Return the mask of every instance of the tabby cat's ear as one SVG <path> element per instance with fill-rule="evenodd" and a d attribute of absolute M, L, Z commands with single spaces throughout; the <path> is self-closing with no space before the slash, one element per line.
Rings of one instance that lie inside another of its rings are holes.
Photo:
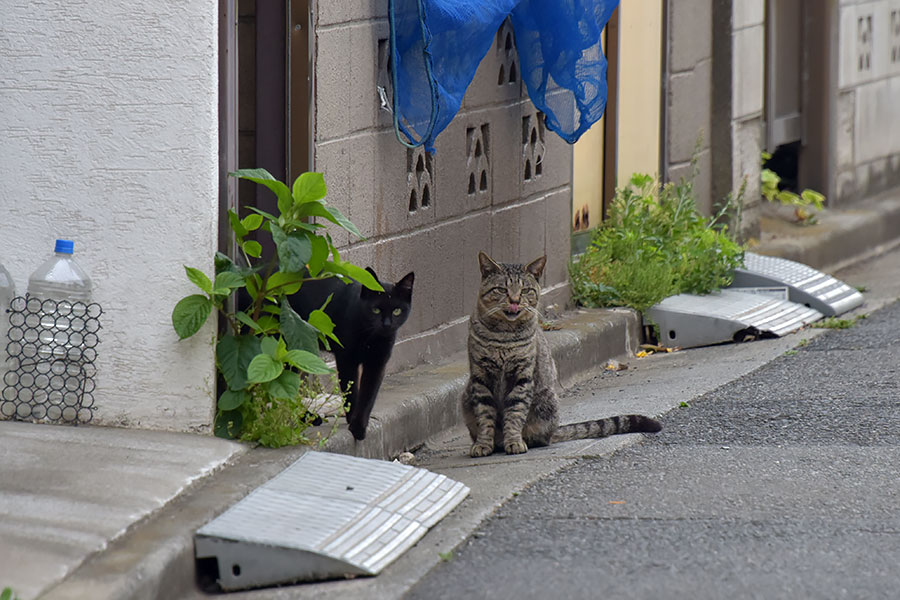
<path fill-rule="evenodd" d="M 395 285 L 394 290 L 399 292 L 405 295 L 407 299 L 411 298 L 412 291 L 414 280 L 414 272 L 410 272 L 399 281 Z"/>
<path fill-rule="evenodd" d="M 482 278 L 486 277 L 492 273 L 502 271 L 501 267 L 482 251 L 480 251 L 478 257 Z"/>
<path fill-rule="evenodd" d="M 535 277 L 535 279 L 539 280 L 545 267 L 546 263 L 546 256 L 542 256 L 532 262 L 526 266 L 526 270 Z"/>

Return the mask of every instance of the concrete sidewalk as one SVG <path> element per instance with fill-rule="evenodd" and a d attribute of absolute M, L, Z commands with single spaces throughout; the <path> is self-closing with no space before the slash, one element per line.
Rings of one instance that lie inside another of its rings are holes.
<path fill-rule="evenodd" d="M 21 598 L 177 598 L 194 587 L 193 531 L 295 460 L 306 448 L 271 450 L 195 435 L 93 427 L 58 427 L 0 421 L 0 588 L 11 586 Z M 343 428 L 326 444 L 329 451 L 388 459 L 461 422 L 457 401 L 468 372 L 463 352 L 438 365 L 425 365 L 386 379 L 365 441 L 357 444 Z M 799 228 L 768 219 L 758 252 L 788 257 L 827 271 L 895 245 L 900 235 L 900 198 L 884 197 L 851 212 L 825 213 L 816 227 Z M 566 316 L 559 331 L 548 332 L 563 382 L 567 387 L 596 373 L 609 359 L 633 353 L 640 341 L 639 317 L 630 310 L 577 311 Z"/>

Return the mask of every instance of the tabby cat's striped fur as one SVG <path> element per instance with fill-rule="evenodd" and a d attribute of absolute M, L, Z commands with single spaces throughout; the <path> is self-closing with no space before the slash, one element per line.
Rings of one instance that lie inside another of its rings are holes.
<path fill-rule="evenodd" d="M 540 280 L 547 258 L 542 257 L 525 266 L 496 263 L 482 251 L 479 258 L 482 279 L 475 311 L 470 320 L 468 343 L 470 377 L 462 398 L 462 411 L 473 442 L 470 453 L 474 457 L 490 455 L 496 449 L 511 454 L 525 453 L 528 448 L 566 440 L 603 437 L 621 433 L 661 431 L 661 423 L 643 415 L 624 415 L 562 426 L 558 426 L 557 370 L 546 339 L 540 326 L 537 306 L 540 295 Z"/>

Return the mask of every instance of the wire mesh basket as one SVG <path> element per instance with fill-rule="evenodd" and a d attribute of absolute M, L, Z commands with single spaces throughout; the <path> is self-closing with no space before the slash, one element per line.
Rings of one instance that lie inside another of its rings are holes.
<path fill-rule="evenodd" d="M 102 309 L 99 304 L 46 299 L 30 296 L 14 298 L 7 313 L 9 324 L 5 349 L 7 361 L 5 370 L 0 363 L 0 374 L 4 371 L 0 396 L 0 418 L 45 422 L 78 424 L 91 422 L 93 416 L 97 350 Z"/>

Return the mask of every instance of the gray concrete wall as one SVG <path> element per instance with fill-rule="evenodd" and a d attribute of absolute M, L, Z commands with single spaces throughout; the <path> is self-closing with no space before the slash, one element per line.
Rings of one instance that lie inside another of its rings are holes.
<path fill-rule="evenodd" d="M 710 213 L 713 207 L 711 142 L 712 126 L 713 45 L 712 0 L 668 0 L 666 7 L 668 35 L 668 49 L 666 57 L 665 142 L 663 162 L 663 175 L 665 180 L 678 181 L 681 177 L 689 178 L 691 174 L 691 160 L 695 153 L 699 172 L 694 181 L 694 187 L 698 200 L 698 208 L 705 213 Z"/>
<path fill-rule="evenodd" d="M 713 4 L 713 33 L 714 55 L 713 61 L 712 170 L 712 199 L 714 204 L 721 202 L 730 194 L 736 194 L 743 187 L 741 234 L 742 239 L 759 236 L 760 202 L 760 166 L 764 127 L 765 12 L 764 0 L 715 0 Z"/>
<path fill-rule="evenodd" d="M 389 81 L 386 70 L 389 31 L 385 2 L 358 4 L 318 2 L 316 26 L 316 97 L 314 169 L 325 174 L 330 200 L 358 226 L 367 240 L 361 241 L 336 231 L 335 240 L 342 248 L 343 256 L 363 266 L 371 265 L 382 278 L 395 281 L 412 269 L 416 274 L 412 315 L 402 331 L 390 368 L 394 370 L 462 350 L 480 276 L 477 264 L 478 250 L 488 251 L 499 262 L 528 262 L 546 253 L 549 259 L 544 278 L 545 303 L 568 301 L 567 266 L 570 254 L 571 147 L 546 129 L 522 86 L 515 48 L 506 49 L 512 33 L 504 24 L 479 69 L 458 115 L 437 139 L 435 154 L 408 149 L 396 141 L 389 113 L 381 109 L 376 87 Z"/>
<path fill-rule="evenodd" d="M 831 201 L 831 205 L 842 206 L 857 202 L 886 189 L 900 185 L 900 0 L 878 0 L 874 1 L 840 0 L 838 27 L 839 42 L 837 103 L 834 117 L 835 190 Z"/>

